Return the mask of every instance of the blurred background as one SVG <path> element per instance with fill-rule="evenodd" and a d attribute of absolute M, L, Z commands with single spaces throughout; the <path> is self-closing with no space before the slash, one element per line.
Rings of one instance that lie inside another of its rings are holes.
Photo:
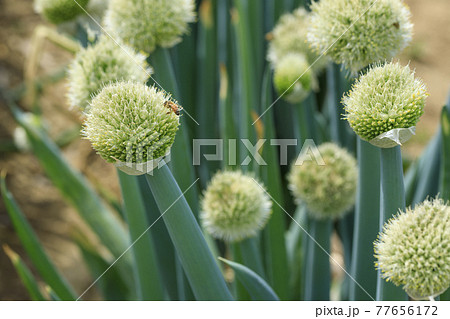
<path fill-rule="evenodd" d="M 0 169 L 7 172 L 7 180 L 8 186 L 37 233 L 54 262 L 78 291 L 90 284 L 91 280 L 76 248 L 71 242 L 71 233 L 75 226 L 83 227 L 72 207 L 66 204 L 58 191 L 46 177 L 33 155 L 18 149 L 14 142 L 14 135 L 17 127 L 6 105 L 0 100 Z M 450 82 L 450 0 L 407 0 L 413 16 L 414 34 L 412 43 L 402 54 L 400 58 L 403 64 L 409 63 L 427 85 L 430 93 L 424 115 L 417 126 L 417 136 L 409 141 L 403 149 L 405 158 L 412 159 L 416 158 L 437 129 L 441 109 L 447 99 Z M 112 197 L 119 194 L 115 168 L 104 161 L 92 151 L 89 142 L 78 138 L 79 126 L 79 113 L 69 110 L 65 98 L 66 84 L 64 78 L 64 68 L 74 56 L 48 41 L 42 47 L 42 54 L 38 66 L 38 76 L 56 75 L 48 81 L 55 83 L 44 85 L 40 93 L 39 104 L 51 135 L 56 140 L 63 144 L 71 140 L 63 149 L 65 156 L 73 166 L 86 175 L 101 192 Z M 24 78 L 24 65 L 30 53 L 33 33 L 37 26 L 44 24 L 41 18 L 33 11 L 33 0 L 0 0 L 0 89 L 5 90 L 22 85 Z M 0 248 L 0 300 L 29 300 L 28 296 L 9 260 Z M 26 257 L 6 213 L 4 205 L 0 200 L 0 245 L 8 245 L 21 255 L 26 261 Z"/>

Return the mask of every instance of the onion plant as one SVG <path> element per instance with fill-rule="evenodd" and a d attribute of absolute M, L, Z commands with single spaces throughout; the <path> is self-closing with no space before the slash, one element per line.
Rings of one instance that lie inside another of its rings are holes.
<path fill-rule="evenodd" d="M 449 105 L 442 111 L 441 128 L 419 158 L 406 169 L 400 147 L 415 135 L 415 126 L 424 112 L 427 89 L 419 76 L 394 58 L 413 38 L 409 10 L 401 0 L 263 0 L 111 0 L 103 7 L 95 0 L 77 1 L 36 0 L 36 10 L 76 44 L 75 56 L 67 68 L 67 92 L 61 95 L 79 116 L 80 133 L 106 163 L 115 166 L 121 193 L 109 197 L 69 164 L 44 125 L 39 99 L 34 106 L 34 114 L 25 113 L 18 105 L 23 95 L 35 89 L 35 84 L 50 85 L 59 78 L 27 80 L 25 86 L 0 93 L 22 131 L 20 145 L 34 153 L 45 173 L 97 238 L 94 243 L 79 228 L 72 237 L 92 277 L 92 283 L 79 292 L 51 260 L 6 185 L 15 173 L 1 175 L 1 192 L 8 214 L 31 262 L 30 266 L 8 246 L 3 246 L 32 300 L 84 300 L 94 288 L 104 300 L 391 300 L 448 298 L 450 247 L 449 171 L 450 141 Z M 335 258 L 334 247 L 342 243 L 342 258 Z M 330 269 L 340 269 L 344 279 L 332 274 Z"/>

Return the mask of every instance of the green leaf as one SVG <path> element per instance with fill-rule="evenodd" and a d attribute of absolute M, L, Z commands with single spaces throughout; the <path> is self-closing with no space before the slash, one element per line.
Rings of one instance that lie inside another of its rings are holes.
<path fill-rule="evenodd" d="M 442 199 L 446 201 L 450 200 L 450 105 L 443 108 L 441 115 L 442 148 L 441 155 L 441 176 L 440 191 Z"/>
<path fill-rule="evenodd" d="M 15 118 L 18 122 L 26 131 L 35 155 L 36 155 L 47 175 L 64 196 L 77 210 L 80 215 L 83 219 L 115 257 L 119 257 L 129 247 L 129 238 L 123 226 L 116 215 L 115 215 L 106 207 L 85 178 L 71 167 L 63 157 L 59 149 L 42 130 L 31 121 L 27 120 L 26 116 L 16 107 L 12 101 L 8 101 L 12 112 Z M 131 267 L 131 255 L 124 255 L 122 262 L 117 266 L 123 268 L 121 271 L 126 281 L 132 284 L 130 267 Z"/>
<path fill-rule="evenodd" d="M 129 288 L 125 283 L 117 267 L 110 267 L 111 261 L 101 255 L 97 248 L 93 245 L 83 233 L 79 232 L 75 232 L 74 240 L 81 252 L 83 259 L 89 270 L 93 280 L 99 279 L 94 283 L 104 299 L 116 301 L 121 300 L 126 300 L 129 295 Z"/>
<path fill-rule="evenodd" d="M 38 301 L 42 301 L 46 300 L 40 291 L 39 286 L 34 276 L 18 254 L 16 254 L 8 245 L 3 245 L 3 249 L 11 261 L 22 282 L 26 288 L 32 300 Z"/>
<path fill-rule="evenodd" d="M 137 177 L 128 175 L 118 169 L 119 180 L 123 198 L 124 206 L 132 243 L 132 251 L 134 259 L 135 276 L 137 295 L 140 300 L 164 300 L 164 295 L 163 288 L 161 283 L 152 240 L 148 231 L 150 226 L 148 222 L 143 201 L 141 195 Z"/>
<path fill-rule="evenodd" d="M 231 159 L 238 158 L 235 150 L 231 147 L 229 147 L 229 140 L 237 138 L 236 130 L 236 126 L 234 121 L 233 116 L 232 100 L 230 94 L 230 85 L 227 70 L 223 63 L 220 67 L 220 83 L 219 106 L 219 118 L 220 136 L 224 142 L 223 144 L 224 150 L 223 154 L 225 155 L 223 163 L 222 168 L 231 168 L 235 165 L 230 161 L 230 157 Z"/>
<path fill-rule="evenodd" d="M 153 176 L 147 174 L 146 178 L 160 211 L 187 277 L 197 300 L 230 300 L 232 299 L 219 268 L 214 260 L 197 222 L 184 196 L 166 164 L 164 166 L 153 171 Z M 190 187 L 184 190 L 185 193 L 195 186 L 196 180 Z"/>
<path fill-rule="evenodd" d="M 51 301 L 61 301 L 61 298 L 50 288 L 52 287 L 47 286 L 46 289 L 47 292 L 50 297 Z"/>
<path fill-rule="evenodd" d="M 436 196 L 439 191 L 439 180 L 441 164 L 441 152 L 442 134 L 438 131 L 435 136 L 431 141 L 422 155 L 419 161 L 419 167 L 416 188 L 412 203 L 414 205 L 423 201 L 429 196 Z"/>
<path fill-rule="evenodd" d="M 218 64 L 217 61 L 217 22 L 214 15 L 216 11 L 217 1 L 206 0 L 202 0 L 199 9 L 199 18 L 197 44 L 197 51 L 196 94 L 197 98 L 196 103 L 196 110 L 195 117 L 200 125 L 196 126 L 196 138 L 203 139 L 214 139 L 219 137 L 219 132 L 216 120 L 218 118 L 217 95 Z M 215 161 L 209 161 L 202 157 L 201 162 L 198 168 L 200 179 L 204 185 L 209 179 L 211 173 L 219 169 L 219 162 Z"/>
<path fill-rule="evenodd" d="M 319 220 L 310 220 L 310 226 L 309 233 L 311 237 L 308 236 L 307 242 L 308 242 L 305 270 L 305 278 L 304 282 L 305 286 L 304 299 L 308 301 L 326 301 L 330 299 L 330 284 L 331 280 L 330 265 L 330 241 L 332 226 L 332 222 L 328 220 L 323 221 Z"/>
<path fill-rule="evenodd" d="M 76 300 L 74 292 L 66 280 L 62 277 L 45 252 L 35 233 L 19 208 L 12 195 L 7 189 L 4 176 L 2 176 L 0 181 L 1 185 L 1 191 L 6 208 L 16 231 L 30 259 L 46 283 L 52 287 L 63 300 Z"/>
<path fill-rule="evenodd" d="M 286 227 L 285 218 L 285 214 L 281 207 L 284 207 L 284 202 L 282 190 L 282 180 L 278 158 L 278 154 L 276 148 L 271 145 L 266 145 L 263 149 L 263 157 L 268 164 L 260 167 L 261 178 L 267 186 L 267 190 L 278 204 L 274 203 L 272 207 L 272 215 L 263 233 L 264 245 L 264 256 L 268 281 L 283 301 L 289 298 L 288 272 L 286 270 L 288 266 L 284 234 Z M 262 89 L 262 102 L 265 110 L 269 107 L 272 101 L 271 71 L 267 68 L 264 78 L 264 85 Z M 263 122 L 265 134 L 264 138 L 269 139 L 276 138 L 273 115 L 272 109 L 265 113 L 261 119 Z"/>
<path fill-rule="evenodd" d="M 279 298 L 273 290 L 260 276 L 250 269 L 238 263 L 227 260 L 223 258 L 219 257 L 219 261 L 220 260 L 231 267 L 234 271 L 237 278 L 244 286 L 247 290 L 253 300 L 264 301 L 279 301 Z"/>
<path fill-rule="evenodd" d="M 256 273 L 263 278 L 265 277 L 265 273 L 263 265 L 261 256 L 261 252 L 259 244 L 259 240 L 256 236 L 252 238 L 248 238 L 243 240 L 239 243 L 244 265 L 251 269 Z"/>
<path fill-rule="evenodd" d="M 285 235 L 289 269 L 290 300 L 302 300 L 303 294 L 301 287 L 304 287 L 303 281 L 304 281 L 306 251 L 307 235 L 303 229 L 308 229 L 307 220 L 307 213 L 305 205 L 299 205 L 293 217 L 295 221 L 291 223 L 288 230 Z M 303 227 L 299 227 L 300 224 Z"/>
<path fill-rule="evenodd" d="M 232 11 L 232 23 L 236 40 L 237 54 L 237 59 L 234 71 L 239 82 L 235 84 L 236 91 L 239 96 L 240 105 L 239 112 L 239 137 L 243 139 L 248 139 L 254 143 L 255 135 L 254 126 L 252 125 L 253 121 L 251 117 L 252 111 L 259 105 L 257 93 L 257 89 L 259 83 L 255 69 L 255 60 L 252 52 L 249 22 L 247 18 L 248 14 L 247 2 L 243 0 L 234 0 L 235 7 Z M 240 145 L 240 161 L 243 161 L 249 155 L 248 150 L 242 142 Z M 249 168 L 245 166 L 241 168 L 245 171 Z"/>

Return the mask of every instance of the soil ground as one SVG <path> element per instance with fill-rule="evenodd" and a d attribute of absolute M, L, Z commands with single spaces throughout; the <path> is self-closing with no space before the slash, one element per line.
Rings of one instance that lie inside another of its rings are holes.
<path fill-rule="evenodd" d="M 78 251 L 71 242 L 70 232 L 80 224 L 75 211 L 66 204 L 58 191 L 47 178 L 33 155 L 25 153 L 0 153 L 0 169 L 8 172 L 7 181 L 9 188 L 30 221 L 51 257 L 64 274 L 80 293 L 91 281 L 83 265 Z M 427 104 L 426 111 L 417 128 L 417 135 L 404 147 L 404 153 L 414 158 L 419 155 L 424 146 L 438 127 L 440 111 L 446 100 L 450 83 L 450 0 L 407 0 L 413 15 L 415 35 L 411 45 L 401 56 L 401 61 L 411 65 L 428 86 L 430 95 Z M 30 43 L 33 31 L 37 25 L 42 24 L 40 17 L 34 13 L 31 0 L 0 0 L 0 87 L 9 88 L 16 86 L 23 81 L 23 66 L 30 49 Z M 88 141 L 78 140 L 64 148 L 64 156 L 78 169 L 88 176 L 96 184 L 107 185 L 113 194 L 119 193 L 114 169 L 93 153 Z M 76 127 L 76 112 L 67 112 L 67 106 L 61 92 L 66 92 L 64 81 L 46 88 L 41 99 L 41 105 L 44 116 L 50 124 L 50 133 L 55 137 L 69 127 Z M 27 300 L 28 296 L 4 252 L 0 249 L 0 300 Z M 52 44 L 46 44 L 40 64 L 40 73 L 50 73 L 64 67 L 72 56 Z M 28 261 L 8 218 L 3 204 L 0 200 L 0 243 L 8 245 Z M 0 143 L 10 142 L 16 125 L 5 105 L 0 105 Z"/>

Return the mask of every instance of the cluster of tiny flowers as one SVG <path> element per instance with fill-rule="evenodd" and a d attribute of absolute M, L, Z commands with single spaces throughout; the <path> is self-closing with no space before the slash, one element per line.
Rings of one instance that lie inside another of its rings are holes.
<path fill-rule="evenodd" d="M 293 54 L 286 55 L 277 65 L 274 72 L 274 85 L 279 95 L 283 95 L 286 100 L 292 103 L 296 103 L 302 101 L 308 95 L 312 85 L 312 72 L 306 60 L 303 55 L 291 53 Z"/>
<path fill-rule="evenodd" d="M 281 62 L 286 55 L 293 54 L 301 54 L 305 56 L 307 62 L 315 73 L 324 68 L 328 61 L 326 57 L 319 58 L 319 56 L 313 51 L 310 48 L 306 41 L 307 39 L 307 27 L 309 23 L 309 16 L 304 8 L 298 8 L 292 13 L 285 14 L 281 16 L 273 31 L 271 32 L 267 58 L 268 60 L 274 68 Z"/>
<path fill-rule="evenodd" d="M 167 95 L 153 87 L 148 87 L 143 83 L 119 82 L 107 86 L 92 100 L 82 133 L 92 144 L 97 153 L 108 162 L 114 163 L 117 161 L 129 163 L 144 163 L 165 155 L 173 143 L 179 126 L 179 117 L 165 104 L 170 100 Z"/>
<path fill-rule="evenodd" d="M 375 243 L 375 251 L 378 261 L 377 266 L 381 271 L 383 277 L 397 285 L 402 285 L 406 292 L 414 299 L 424 299 L 441 294 L 450 287 L 450 207 L 441 200 L 427 200 L 412 209 L 408 208 L 386 223 L 382 232 Z"/>
<path fill-rule="evenodd" d="M 79 15 L 84 13 L 84 9 L 88 4 L 89 0 L 77 0 L 76 2 L 73 0 L 35 0 L 34 5 L 36 11 L 41 15 L 48 21 L 54 24 L 58 24 L 69 21 L 75 19 Z"/>
<path fill-rule="evenodd" d="M 298 203 L 305 203 L 311 216 L 318 219 L 334 219 L 340 217 L 348 211 L 354 204 L 356 198 L 357 180 L 357 164 L 355 158 L 344 149 L 332 143 L 324 143 L 314 150 L 313 156 L 309 153 L 304 153 L 299 156 L 297 163 L 302 163 L 293 165 L 288 176 L 289 188 L 293 194 Z M 324 160 L 324 165 L 313 160 L 320 157 Z"/>
<path fill-rule="evenodd" d="M 404 128 L 409 128 L 416 125 L 424 111 L 425 100 L 427 96 L 426 87 L 421 80 L 414 78 L 414 74 L 408 66 L 402 66 L 397 63 L 389 63 L 381 66 L 377 65 L 372 68 L 356 82 L 348 95 L 343 97 L 343 102 L 346 112 L 345 117 L 354 131 L 358 135 L 363 139 L 369 141 L 380 135 L 393 129 Z"/>
<path fill-rule="evenodd" d="M 202 203 L 201 219 L 204 229 L 214 237 L 220 239 L 230 242 L 238 241 L 250 237 L 255 236 L 259 230 L 263 228 L 270 216 L 272 204 L 269 197 L 265 191 L 255 179 L 238 171 L 226 171 L 217 173 L 213 178 L 204 193 Z"/>
<path fill-rule="evenodd" d="M 80 51 L 69 67 L 69 74 L 68 81 L 69 85 L 68 96 L 70 105 L 74 107 L 78 107 L 87 112 L 89 111 L 89 103 L 101 90 L 108 83 L 119 81 L 132 81 L 141 83 L 145 83 L 151 71 L 147 66 L 145 56 L 135 53 L 133 49 L 121 43 L 118 44 L 107 36 L 102 36 L 97 43 Z"/>
<path fill-rule="evenodd" d="M 313 2 L 311 6 L 312 13 L 307 38 L 312 48 L 319 53 L 329 55 L 334 62 L 342 65 L 349 70 L 354 73 L 371 64 L 389 59 L 393 57 L 409 44 L 412 38 L 412 25 L 410 21 L 410 11 L 401 0 L 322 0 L 317 2 Z"/>
<path fill-rule="evenodd" d="M 164 47 L 171 47 L 181 41 L 181 36 L 188 32 L 188 24 L 195 21 L 195 11 L 194 0 L 110 0 L 110 4 L 105 16 L 105 22 L 108 29 L 136 49 L 148 53 L 152 52 L 157 46 Z"/>

